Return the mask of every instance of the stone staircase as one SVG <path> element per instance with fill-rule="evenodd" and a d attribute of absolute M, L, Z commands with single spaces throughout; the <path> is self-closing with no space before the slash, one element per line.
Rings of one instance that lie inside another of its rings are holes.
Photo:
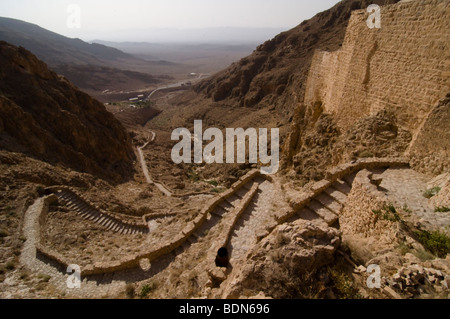
<path fill-rule="evenodd" d="M 274 193 L 276 188 L 274 184 L 268 180 L 258 180 L 259 184 L 257 193 L 247 208 L 240 217 L 232 231 L 230 239 L 227 246 L 231 255 L 232 261 L 238 260 L 244 257 L 249 250 L 257 243 L 260 237 L 267 234 L 266 227 L 276 222 L 272 214 L 273 204 L 275 195 Z"/>
<path fill-rule="evenodd" d="M 163 270 L 179 255 L 194 245 L 208 243 L 207 254 L 212 254 L 212 261 L 219 247 L 231 247 L 232 257 L 235 261 L 245 257 L 252 247 L 263 238 L 271 233 L 276 226 L 300 218 L 308 220 L 317 220 L 329 226 L 339 228 L 339 217 L 351 190 L 354 178 L 361 169 L 386 169 L 390 167 L 403 167 L 408 165 L 408 160 L 401 158 L 361 159 L 360 160 L 338 166 L 328 172 L 326 178 L 307 187 L 300 191 L 293 189 L 284 189 L 278 180 L 265 176 L 261 176 L 258 170 L 252 171 L 239 179 L 231 188 L 207 202 L 199 215 L 180 232 L 164 242 L 155 241 L 148 250 L 110 262 L 97 262 L 84 268 L 81 275 L 87 276 L 125 271 L 136 268 L 141 260 L 146 259 L 151 263 L 151 273 L 155 274 Z M 53 196 L 85 218 L 96 222 L 114 231 L 128 234 L 149 232 L 144 221 L 137 222 L 128 216 L 124 217 L 103 211 L 77 194 L 75 190 L 59 186 L 46 188 L 46 192 L 52 193 L 48 200 Z M 41 245 L 36 244 L 37 250 L 43 255 L 63 266 L 68 264 L 64 257 Z"/>
<path fill-rule="evenodd" d="M 67 189 L 63 189 L 53 193 L 57 196 L 58 200 L 68 208 L 74 211 L 85 219 L 95 222 L 109 230 L 122 234 L 144 234 L 149 232 L 148 227 L 143 227 L 139 225 L 135 225 L 127 224 L 115 218 L 100 211 L 85 201 L 73 192 Z"/>
<path fill-rule="evenodd" d="M 215 209 L 211 211 L 202 226 L 193 233 L 182 246 L 179 247 L 173 252 L 177 255 L 188 249 L 192 244 L 194 244 L 200 240 L 226 217 L 233 213 L 233 212 L 241 203 L 244 198 L 250 191 L 255 183 L 260 184 L 265 180 L 261 178 L 256 178 L 249 181 L 241 187 L 234 191 L 231 196 L 228 197 L 218 204 Z"/>
<path fill-rule="evenodd" d="M 295 215 L 291 217 L 288 221 L 291 222 L 299 218 L 307 220 L 317 220 L 322 221 L 327 225 L 332 227 L 339 228 L 339 217 L 346 203 L 347 197 L 351 190 L 354 178 L 356 174 L 350 174 L 334 182 L 328 187 L 321 192 L 310 199 L 309 203 L 295 212 Z"/>

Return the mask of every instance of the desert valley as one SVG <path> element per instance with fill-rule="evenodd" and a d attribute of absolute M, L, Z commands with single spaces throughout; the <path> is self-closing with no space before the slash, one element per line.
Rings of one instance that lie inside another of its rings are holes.
<path fill-rule="evenodd" d="M 160 44 L 71 39 L 18 19 L 0 18 L 0 298 L 223 299 L 449 299 L 450 276 L 450 4 L 448 0 L 345 0 L 263 43 Z M 174 162 L 174 148 L 180 141 L 174 132 L 182 127 L 191 133 L 184 154 L 189 160 Z M 248 134 L 234 144 L 227 145 L 228 129 L 245 129 Z M 251 128 L 260 135 L 253 161 Z M 276 171 L 266 174 L 269 156 L 274 164 L 279 151 Z M 199 145 L 196 133 L 201 120 L 204 143 Z M 261 156 L 264 141 L 267 145 L 266 156 Z M 195 161 L 198 151 L 205 156 Z"/>

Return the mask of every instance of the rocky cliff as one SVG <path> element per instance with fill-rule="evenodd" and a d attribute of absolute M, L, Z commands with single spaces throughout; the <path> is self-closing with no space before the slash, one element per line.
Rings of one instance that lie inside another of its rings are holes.
<path fill-rule="evenodd" d="M 134 155 L 129 137 L 122 125 L 108 112 L 102 104 L 76 88 L 66 80 L 48 69 L 46 64 L 39 60 L 28 51 L 20 47 L 16 47 L 5 42 L 0 42 L 0 148 L 10 151 L 24 153 L 30 156 L 55 164 L 59 164 L 80 171 L 115 180 L 120 180 L 128 176 L 132 169 L 132 163 Z"/>

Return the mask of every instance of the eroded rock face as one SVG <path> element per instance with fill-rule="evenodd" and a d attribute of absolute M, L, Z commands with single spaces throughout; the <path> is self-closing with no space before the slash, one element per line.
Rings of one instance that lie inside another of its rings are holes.
<path fill-rule="evenodd" d="M 322 226 L 309 221 L 298 220 L 293 223 L 278 226 L 271 235 L 262 240 L 252 251 L 248 256 L 246 263 L 241 265 L 232 265 L 236 268 L 233 272 L 235 275 L 229 279 L 228 283 L 225 287 L 222 297 L 227 298 L 238 298 L 244 296 L 250 297 L 262 292 L 267 296 L 275 298 L 293 298 L 302 296 L 302 287 L 314 271 L 334 261 L 334 255 L 341 242 L 339 230 Z"/>
<path fill-rule="evenodd" d="M 103 105 L 80 91 L 66 80 L 48 69 L 46 65 L 27 50 L 13 46 L 5 42 L 0 42 L 0 147 L 9 151 L 24 153 L 54 164 L 59 163 L 76 170 L 115 180 L 120 180 L 128 176 L 132 169 L 132 163 L 134 155 L 129 137 L 122 125 L 111 114 L 107 112 Z"/>

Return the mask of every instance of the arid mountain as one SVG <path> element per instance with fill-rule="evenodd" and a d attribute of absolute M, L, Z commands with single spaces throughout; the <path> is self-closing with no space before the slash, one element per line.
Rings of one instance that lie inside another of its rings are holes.
<path fill-rule="evenodd" d="M 102 91 L 106 89 L 127 89 L 146 86 L 160 83 L 161 79 L 147 73 L 153 73 L 153 67 L 159 67 L 162 62 L 154 62 L 141 59 L 111 47 L 96 43 L 90 44 L 78 39 L 72 39 L 42 28 L 37 25 L 14 19 L 0 17 L 0 40 L 17 46 L 21 46 L 30 51 L 40 59 L 49 65 L 51 69 L 63 75 L 80 88 L 96 91 Z"/>
<path fill-rule="evenodd" d="M 120 180 L 127 177 L 132 170 L 132 163 L 134 155 L 128 135 L 123 127 L 111 114 L 107 112 L 102 104 L 77 89 L 64 78 L 49 70 L 45 64 L 24 48 L 16 47 L 5 42 L 0 42 L 0 147 L 9 151 L 23 153 L 46 161 L 53 164 L 60 164 L 73 169 L 111 179 Z"/>
<path fill-rule="evenodd" d="M 116 63 L 123 59 L 135 59 L 134 57 L 117 49 L 98 44 L 90 44 L 78 39 L 71 39 L 42 28 L 37 25 L 14 19 L 6 18 L 0 18 L 0 40 L 8 42 L 17 46 L 21 46 L 34 53 L 40 59 L 52 66 L 64 64 L 81 65 L 96 65 L 111 66 L 112 63 Z"/>

